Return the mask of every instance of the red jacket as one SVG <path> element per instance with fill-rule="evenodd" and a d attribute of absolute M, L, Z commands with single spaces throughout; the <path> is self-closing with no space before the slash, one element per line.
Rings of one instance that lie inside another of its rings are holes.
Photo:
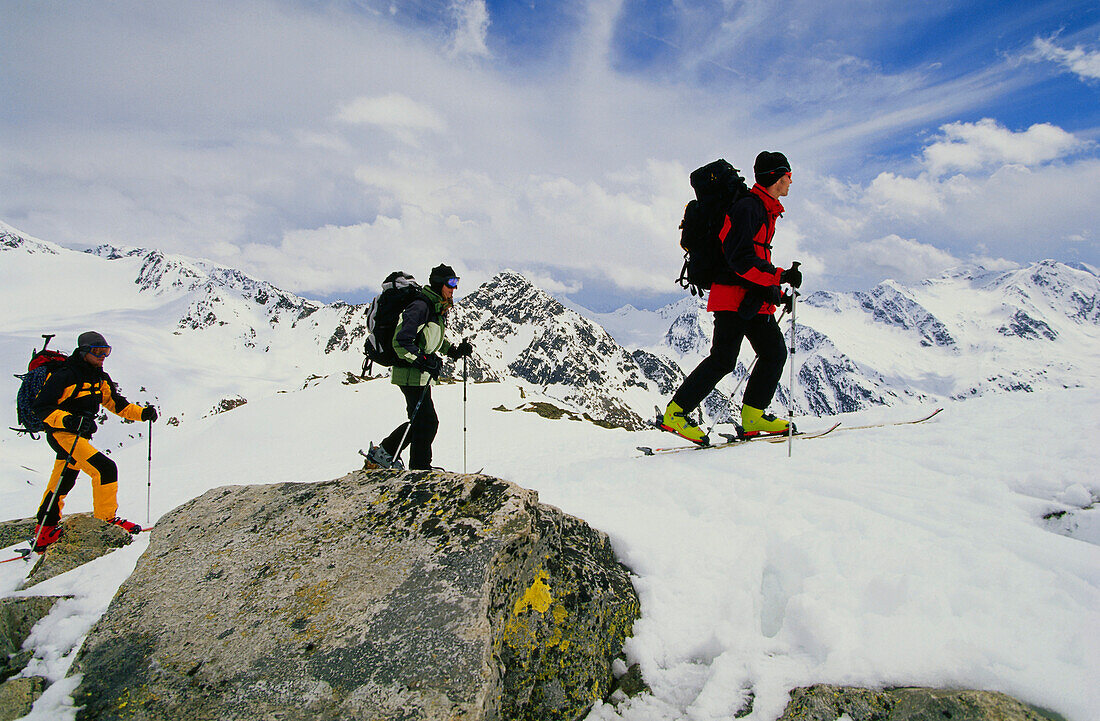
<path fill-rule="evenodd" d="M 783 205 L 756 183 L 749 194 L 735 203 L 725 218 L 719 236 L 728 268 L 710 288 L 707 311 L 740 311 L 749 317 L 758 313 L 774 314 L 779 296 L 780 277 L 782 270 L 771 265 L 771 244 L 775 231 L 776 220 L 784 211 Z"/>

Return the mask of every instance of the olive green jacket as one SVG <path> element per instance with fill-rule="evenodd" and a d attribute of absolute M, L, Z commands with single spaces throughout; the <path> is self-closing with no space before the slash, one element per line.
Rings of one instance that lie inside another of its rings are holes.
<path fill-rule="evenodd" d="M 415 368 L 411 364 L 419 355 L 446 354 L 451 350 L 451 343 L 445 339 L 445 315 L 452 305 L 428 287 L 421 288 L 421 294 L 406 307 L 399 318 L 392 343 L 398 358 L 391 371 L 391 382 L 396 385 L 407 386 L 423 386 L 428 384 L 431 378 L 429 374 Z"/>

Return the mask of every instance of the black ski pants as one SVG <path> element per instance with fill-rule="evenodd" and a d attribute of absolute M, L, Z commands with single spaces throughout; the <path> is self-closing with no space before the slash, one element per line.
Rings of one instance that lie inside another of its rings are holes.
<path fill-rule="evenodd" d="M 733 311 L 715 311 L 714 316 L 714 333 L 710 355 L 702 361 L 687 377 L 672 399 L 686 412 L 694 410 L 715 387 L 719 381 L 734 370 L 742 341 L 747 338 L 759 357 L 748 379 L 742 403 L 763 410 L 772 402 L 788 354 L 781 330 L 772 314 L 758 314 L 747 320 Z"/>
<path fill-rule="evenodd" d="M 425 470 L 431 468 L 432 458 L 432 445 L 438 429 L 439 422 L 431 395 L 431 383 L 425 386 L 398 386 L 405 397 L 409 421 L 400 425 L 380 443 L 381 447 L 394 458 L 406 447 L 410 447 L 408 470 Z M 405 441 L 401 448 L 397 448 L 404 435 Z M 409 429 L 406 437 L 405 428 Z"/>

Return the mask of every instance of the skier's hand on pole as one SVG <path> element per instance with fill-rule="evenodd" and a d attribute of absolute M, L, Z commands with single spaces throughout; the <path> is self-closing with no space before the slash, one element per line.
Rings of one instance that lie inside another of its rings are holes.
<path fill-rule="evenodd" d="M 802 274 L 799 268 L 800 262 L 794 261 L 788 269 L 782 271 L 780 275 L 780 284 L 790 284 L 794 288 L 800 288 L 802 281 Z"/>
<path fill-rule="evenodd" d="M 795 297 L 800 296 L 800 292 L 788 288 L 789 292 L 784 292 L 781 296 L 779 305 L 783 310 L 778 320 L 782 319 L 784 314 L 793 314 L 794 310 Z"/>
<path fill-rule="evenodd" d="M 439 379 L 442 369 L 442 363 L 437 355 L 421 354 L 412 364 L 416 369 L 429 374 L 434 379 Z"/>

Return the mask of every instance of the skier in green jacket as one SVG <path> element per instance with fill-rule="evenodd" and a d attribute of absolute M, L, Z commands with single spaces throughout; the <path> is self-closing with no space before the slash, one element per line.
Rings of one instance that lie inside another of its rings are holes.
<path fill-rule="evenodd" d="M 405 446 L 410 446 L 409 470 L 432 469 L 432 444 L 438 428 L 438 418 L 431 395 L 431 384 L 438 381 L 442 363 L 439 352 L 455 360 L 471 354 L 472 346 L 467 340 L 453 346 L 445 337 L 446 318 L 453 305 L 453 296 L 460 279 L 449 265 L 442 264 L 432 269 L 428 286 L 401 312 L 392 343 L 399 361 L 392 366 L 391 382 L 399 387 L 405 397 L 409 420 L 396 428 L 377 447 L 372 443 L 367 454 L 368 466 L 389 468 L 401 466 L 399 455 Z"/>

